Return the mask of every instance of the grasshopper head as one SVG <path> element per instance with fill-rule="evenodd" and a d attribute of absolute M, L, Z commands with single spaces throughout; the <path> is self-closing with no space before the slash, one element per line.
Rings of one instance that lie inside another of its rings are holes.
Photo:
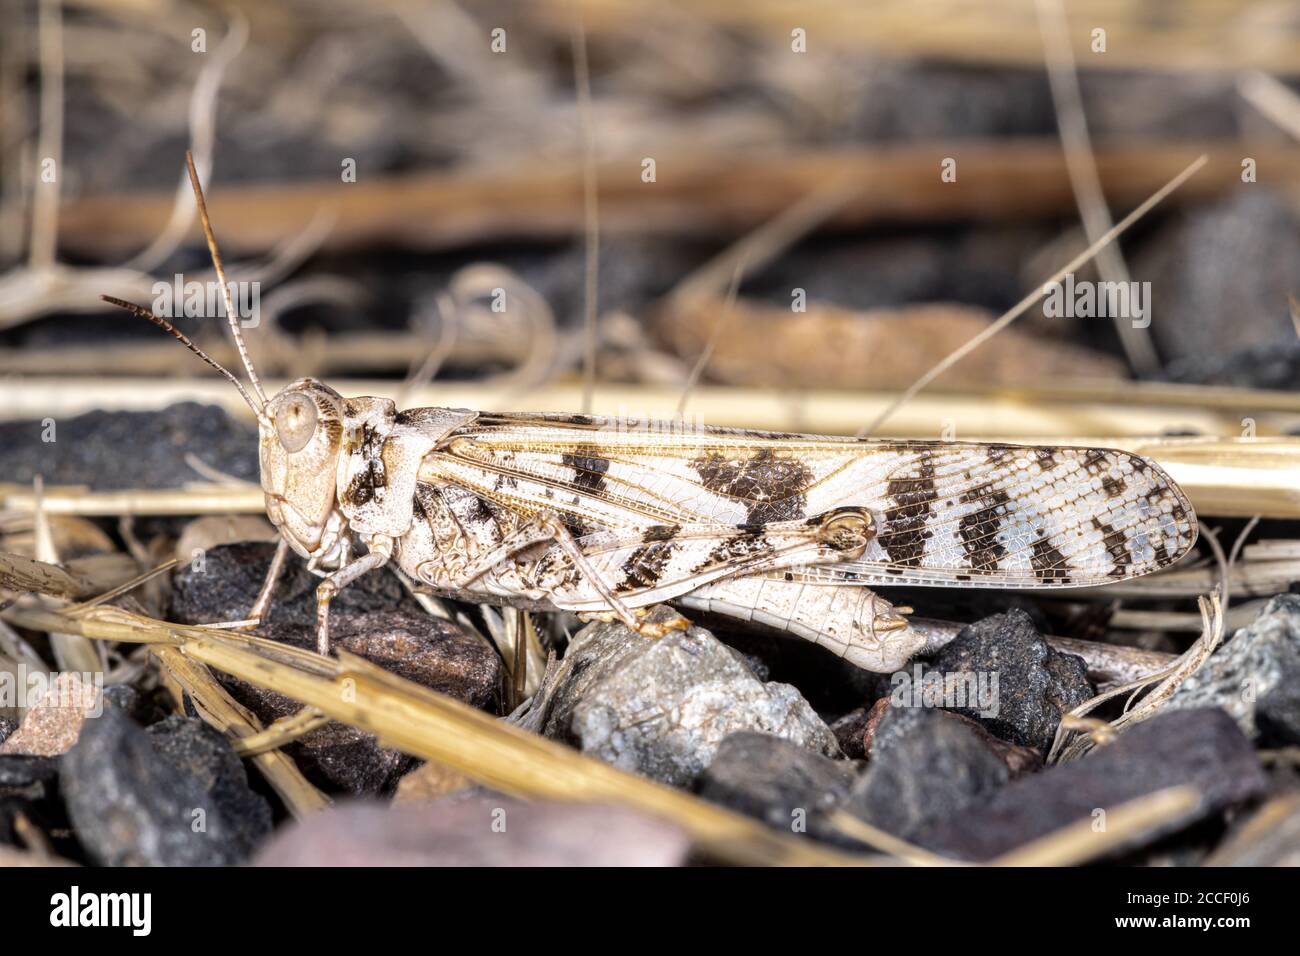
<path fill-rule="evenodd" d="M 343 433 L 343 398 L 336 392 L 314 379 L 305 378 L 291 384 L 268 401 L 244 341 L 230 292 L 230 287 L 211 225 L 193 157 L 186 152 L 186 163 L 199 215 L 222 293 L 226 317 L 252 391 L 163 318 L 137 305 L 105 295 L 101 298 L 155 323 L 224 376 L 236 389 L 258 419 L 260 471 L 268 516 L 297 552 L 307 557 L 330 558 L 338 554 L 338 547 L 347 525 L 336 505 L 336 484 Z"/>
<path fill-rule="evenodd" d="M 296 549 L 305 555 L 315 553 L 331 543 L 323 540 L 330 527 L 335 508 L 336 483 L 343 430 L 343 400 L 338 393 L 316 380 L 307 378 L 291 383 L 268 402 L 259 425 L 259 449 L 261 484 L 265 494 L 268 515 Z"/>

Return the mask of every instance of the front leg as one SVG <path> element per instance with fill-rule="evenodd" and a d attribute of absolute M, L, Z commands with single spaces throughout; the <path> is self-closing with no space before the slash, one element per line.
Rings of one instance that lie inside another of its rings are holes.
<path fill-rule="evenodd" d="M 268 612 L 273 594 L 289 550 L 289 541 L 282 533 L 261 589 L 249 614 L 245 627 L 253 628 L 259 625 Z"/>
<path fill-rule="evenodd" d="M 267 615 L 274 591 L 290 548 L 288 539 L 280 534 L 277 547 L 257 597 L 247 617 L 238 620 L 208 624 L 212 628 L 236 630 L 255 630 Z"/>
<path fill-rule="evenodd" d="M 347 564 L 326 576 L 317 589 L 317 648 L 320 655 L 328 655 L 330 651 L 328 620 L 330 603 L 338 591 L 367 572 L 381 567 L 391 559 L 393 550 L 393 540 L 387 536 L 375 535 L 367 540 L 368 554 Z"/>

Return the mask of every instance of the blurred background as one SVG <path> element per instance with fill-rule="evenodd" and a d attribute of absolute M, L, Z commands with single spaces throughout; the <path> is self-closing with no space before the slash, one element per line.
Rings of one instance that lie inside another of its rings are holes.
<path fill-rule="evenodd" d="M 0 367 L 5 418 L 158 405 L 187 396 L 241 408 L 236 395 L 152 327 L 100 304 L 100 293 L 151 304 L 158 280 L 212 278 L 183 173 L 184 149 L 193 148 L 232 279 L 257 284 L 261 305 L 249 346 L 270 379 L 315 375 L 440 404 L 671 415 L 680 408 L 714 423 L 851 432 L 1204 152 L 1210 163 L 1077 278 L 1151 282 L 1149 328 L 1106 318 L 1046 317 L 1039 306 L 952 368 L 880 429 L 931 437 L 1192 431 L 1239 434 L 1241 411 L 1217 392 L 1123 391 L 1131 381 L 1285 389 L 1300 381 L 1295 309 L 1300 165 L 1300 5 L 1282 2 L 820 2 L 646 2 L 601 0 L 192 3 L 172 0 L 5 1 L 0 39 Z M 1046 421 L 986 399 L 1029 388 L 1037 408 L 1100 403 L 1099 418 Z M 196 317 L 177 322 L 224 363 L 235 360 L 222 324 Z M 1252 413 L 1266 432 L 1294 426 L 1294 410 L 1256 402 Z M 1178 406 L 1147 418 L 1135 405 Z"/>

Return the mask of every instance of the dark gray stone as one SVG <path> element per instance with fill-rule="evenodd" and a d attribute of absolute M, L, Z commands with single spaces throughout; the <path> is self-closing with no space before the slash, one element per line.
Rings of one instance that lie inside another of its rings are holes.
<path fill-rule="evenodd" d="M 205 623 L 245 619 L 262 586 L 276 544 L 262 541 L 221 545 L 205 551 L 200 565 L 190 561 L 178 569 L 174 577 L 170 612 L 173 620 L 183 623 Z M 270 610 L 264 624 L 274 629 L 314 631 L 316 608 L 315 590 L 322 580 L 307 570 L 304 561 L 291 553 L 278 580 Z M 378 571 L 363 576 L 340 591 L 331 603 L 331 622 L 347 618 L 353 613 L 395 610 L 423 613 L 419 604 L 390 572 Z"/>
<path fill-rule="evenodd" d="M 1265 722 L 1274 739 L 1289 740 L 1300 734 L 1300 711 L 1296 695 L 1297 673 L 1300 669 L 1300 595 L 1282 594 L 1270 600 L 1250 625 L 1240 629 L 1211 655 L 1207 661 L 1181 684 L 1165 704 L 1165 708 L 1191 708 L 1218 707 L 1228 712 L 1250 738 L 1258 737 Z"/>
<path fill-rule="evenodd" d="M 574 636 L 565 657 L 547 681 L 524 725 L 577 746 L 584 752 L 625 769 L 676 785 L 688 785 L 713 759 L 721 742 L 732 733 L 749 730 L 772 734 L 826 755 L 839 755 L 834 735 L 795 688 L 787 684 L 761 682 L 747 667 L 741 655 L 698 626 L 672 631 L 659 639 L 644 638 L 620 624 L 592 624 Z M 651 620 L 665 620 L 676 613 L 662 606 L 651 611 Z"/>
<path fill-rule="evenodd" d="M 742 731 L 728 736 L 721 742 L 712 761 L 699 778 L 696 791 L 704 798 L 756 818 L 784 832 L 815 832 L 826 829 L 823 818 L 846 798 L 855 775 L 852 764 L 836 761 L 779 737 L 751 731 Z"/>
<path fill-rule="evenodd" d="M 918 63 L 872 58 L 867 65 L 847 63 L 845 67 L 858 82 L 857 113 L 846 121 L 856 140 L 877 141 L 916 141 L 968 136 L 1054 135 L 1055 125 L 1050 90 L 1042 70 L 977 67 L 933 62 Z"/>
<path fill-rule="evenodd" d="M 830 726 L 832 731 L 843 754 L 850 759 L 863 759 L 866 755 L 864 738 L 871 712 L 866 708 L 859 707 L 833 721 Z"/>
<path fill-rule="evenodd" d="M 1289 747 L 1300 746 L 1300 653 L 1292 651 L 1279 656 L 1278 665 L 1279 681 L 1261 695 L 1256 702 L 1255 720 L 1259 729 L 1261 743 L 1270 747 Z"/>
<path fill-rule="evenodd" d="M 265 800 L 249 791 L 244 768 L 223 736 L 193 718 L 174 718 L 147 733 L 115 707 L 109 704 L 100 717 L 86 721 L 77 744 L 61 760 L 61 786 L 70 819 L 84 848 L 95 861 L 104 865 L 226 865 L 244 862 L 257 842 L 271 830 L 271 811 Z"/>
<path fill-rule="evenodd" d="M 1294 292 L 1295 263 L 1300 261 L 1300 216 L 1286 198 L 1261 183 L 1237 186 L 1220 199 L 1182 212 L 1150 236 L 1131 260 L 1134 281 L 1149 281 L 1157 292 L 1153 305 L 1151 331 L 1164 358 L 1194 366 L 1228 352 L 1295 339 L 1287 307 L 1287 296 Z"/>
<path fill-rule="evenodd" d="M 181 402 L 158 411 L 96 411 L 55 421 L 55 442 L 45 441 L 43 419 L 0 422 L 0 446 L 6 450 L 0 468 L 0 480 L 27 485 L 39 474 L 48 485 L 84 485 L 96 490 L 177 488 L 189 482 L 206 480 L 186 463 L 185 456 L 191 453 L 205 463 L 236 477 L 256 482 L 258 475 L 256 431 L 234 420 L 218 406 Z M 179 361 L 186 360 L 178 344 Z"/>
<path fill-rule="evenodd" d="M 1079 82 L 1089 128 L 1097 142 L 1104 137 L 1129 138 L 1203 139 L 1236 138 L 1241 135 L 1241 95 L 1232 76 L 1216 71 L 1182 71 L 1176 74 L 1107 69 L 1080 71 Z"/>
<path fill-rule="evenodd" d="M 1271 390 L 1300 390 L 1300 340 L 1292 333 L 1283 337 L 1236 349 L 1229 347 L 1217 352 L 1171 362 L 1165 370 L 1165 376 L 1172 381 L 1196 384 L 1210 384 Z"/>
<path fill-rule="evenodd" d="M 334 647 L 357 655 L 397 675 L 480 708 L 494 709 L 503 674 L 499 655 L 479 637 L 450 622 L 429 616 L 390 573 L 378 570 L 342 589 L 331 605 L 331 637 Z M 172 605 L 172 618 L 183 623 L 204 623 L 245 618 L 261 586 L 275 546 L 266 542 L 248 542 L 213 548 L 205 554 L 201 571 L 189 564 L 175 576 Z M 363 795 L 389 792 L 414 761 L 396 749 L 381 747 L 373 734 L 332 721 L 285 747 L 311 781 L 328 790 Z M 320 579 L 307 572 L 302 562 L 291 558 L 286 564 L 267 618 L 257 633 L 287 645 L 315 650 L 315 589 Z M 219 672 L 215 674 L 226 689 L 265 724 L 297 712 L 303 705 L 291 698 Z"/>
<path fill-rule="evenodd" d="M 166 761 L 197 782 L 208 795 L 215 810 L 232 825 L 236 843 L 242 855 L 247 855 L 270 831 L 272 822 L 270 806 L 265 799 L 250 789 L 244 765 L 226 738 L 217 730 L 200 719 L 170 716 L 146 729 L 154 748 Z"/>
<path fill-rule="evenodd" d="M 21 843 L 14 825 L 20 813 L 30 822 L 41 820 L 47 815 L 43 812 L 45 804 L 53 802 L 52 798 L 57 786 L 58 768 L 57 758 L 40 756 L 12 755 L 0 755 L 0 844 L 16 844 Z"/>
<path fill-rule="evenodd" d="M 875 728 L 867 771 L 855 782 L 844 808 L 872 825 L 909 840 L 936 820 L 959 817 L 965 810 L 1001 788 L 1011 776 L 1004 760 L 992 750 L 978 732 L 956 715 L 935 709 L 889 707 Z"/>
<path fill-rule="evenodd" d="M 949 708 L 978 721 L 995 735 L 1013 743 L 1045 751 L 1049 749 L 1062 715 L 1094 696 L 1083 659 L 1054 650 L 1045 642 L 1026 612 L 1016 609 L 982 619 L 962 629 L 956 638 L 933 656 L 926 671 L 963 675 L 997 675 L 996 715 L 972 706 Z"/>
<path fill-rule="evenodd" d="M 58 779 L 58 761 L 56 757 L 20 755 L 0 755 L 0 796 L 27 795 L 32 799 L 44 795 L 44 787 Z"/>
<path fill-rule="evenodd" d="M 1262 794 L 1268 782 L 1251 745 L 1230 717 L 1219 709 L 1168 710 L 1127 730 L 1116 742 L 1096 749 L 1080 760 L 1055 766 L 1010 783 L 987 798 L 964 808 L 960 816 L 937 820 L 915 835 L 917 842 L 940 853 L 970 860 L 987 860 L 1076 822 L 1098 819 L 1096 811 L 1109 811 L 1125 802 L 1177 785 L 1191 785 L 1201 796 L 1190 812 L 1162 821 L 1130 843 L 1128 848 L 1145 844 Z"/>

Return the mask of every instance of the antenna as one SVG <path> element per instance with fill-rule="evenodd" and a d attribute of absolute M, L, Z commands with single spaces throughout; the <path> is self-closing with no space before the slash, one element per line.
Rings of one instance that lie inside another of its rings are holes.
<path fill-rule="evenodd" d="M 205 201 L 191 151 L 186 150 L 187 168 L 206 240 L 218 279 L 228 320 L 237 348 L 253 389 L 263 405 L 267 404 L 267 398 L 263 390 L 242 336 L 233 303 L 222 260 L 207 210 Z"/>
<path fill-rule="evenodd" d="M 100 295 L 103 301 L 122 308 L 136 315 L 147 319 L 168 332 L 190 350 L 228 379 L 235 387 L 260 420 L 265 418 L 263 406 L 256 403 L 238 379 L 229 371 L 209 356 L 169 322 L 150 311 L 133 303 L 107 295 Z"/>

